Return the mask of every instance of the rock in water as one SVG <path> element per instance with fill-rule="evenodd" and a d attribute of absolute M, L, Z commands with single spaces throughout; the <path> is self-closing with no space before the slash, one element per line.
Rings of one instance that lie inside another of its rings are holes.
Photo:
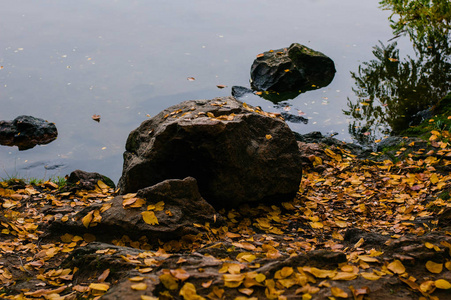
<path fill-rule="evenodd" d="M 280 93 L 303 92 L 321 87 L 327 86 L 334 78 L 335 71 L 334 61 L 322 53 L 311 49 L 298 43 L 294 43 L 288 48 L 273 50 L 264 53 L 256 58 L 251 68 L 251 85 L 253 89 L 261 91 L 272 91 Z"/>
<path fill-rule="evenodd" d="M 11 121 L 0 121 L 0 144 L 8 146 L 18 146 L 19 150 L 27 150 L 39 144 L 47 144 L 56 139 L 58 134 L 55 124 L 42 119 L 30 116 L 23 116 L 18 117 Z"/>
<path fill-rule="evenodd" d="M 240 203 L 270 200 L 286 200 L 295 196 L 301 180 L 301 160 L 293 132 L 289 128 L 277 115 L 264 112 L 259 109 L 246 105 L 232 97 L 226 97 L 210 100 L 196 100 L 186 101 L 167 109 L 143 123 L 129 135 L 126 145 L 123 172 L 118 184 L 121 194 L 133 192 L 167 179 L 180 179 L 191 176 L 197 179 L 200 194 L 215 207 L 234 206 Z"/>

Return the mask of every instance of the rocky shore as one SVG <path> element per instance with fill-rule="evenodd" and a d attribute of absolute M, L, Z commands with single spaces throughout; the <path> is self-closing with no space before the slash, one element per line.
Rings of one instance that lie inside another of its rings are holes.
<path fill-rule="evenodd" d="M 428 141 L 408 140 L 405 147 L 379 152 L 344 143 L 317 133 L 295 137 L 278 116 L 247 105 L 230 97 L 201 102 L 188 102 L 164 111 L 132 132 L 127 142 L 123 175 L 118 189 L 101 174 L 74 171 L 63 188 L 51 182 L 31 185 L 17 179 L 1 183 L 0 296 L 5 299 L 334 299 L 447 299 L 451 288 L 451 216 L 449 167 L 451 160 L 450 134 L 446 131 L 431 131 Z M 279 184 L 276 177 L 288 175 L 297 184 Z M 200 176 L 206 167 L 219 168 L 205 177 Z M 297 169 L 283 174 L 285 162 Z M 230 182 L 220 181 L 222 176 L 243 179 Z M 217 160 L 228 163 L 215 166 Z M 246 187 L 254 192 L 245 194 Z M 243 130 L 235 136 L 233 130 Z M 135 167 L 143 173 L 134 172 Z"/>

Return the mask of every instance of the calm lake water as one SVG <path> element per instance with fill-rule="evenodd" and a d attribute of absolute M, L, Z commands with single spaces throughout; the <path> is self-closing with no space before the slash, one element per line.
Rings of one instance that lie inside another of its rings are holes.
<path fill-rule="evenodd" d="M 373 47 L 394 37 L 388 21 L 390 12 L 381 10 L 377 0 L 284 0 L 280 1 L 248 0 L 134 1 L 130 0 L 64 1 L 1 1 L 0 22 L 1 26 L 0 57 L 0 120 L 11 120 L 20 115 L 30 115 L 54 122 L 59 130 L 59 138 L 50 144 L 19 152 L 16 147 L 0 146 L 0 178 L 15 175 L 27 178 L 40 178 L 65 175 L 76 169 L 99 172 L 110 177 L 117 183 L 122 171 L 122 155 L 128 134 L 144 120 L 171 105 L 190 99 L 207 99 L 230 95 L 232 85 L 249 86 L 249 73 L 251 65 L 257 54 L 272 49 L 287 47 L 294 41 L 324 53 L 334 60 L 337 72 L 333 81 L 329 86 L 302 94 L 284 104 L 294 114 L 302 113 L 309 123 L 289 123 L 293 130 L 302 133 L 318 130 L 324 133 L 338 132 L 337 139 L 352 141 L 348 130 L 349 118 L 342 113 L 348 101 L 357 98 L 353 90 L 355 83 L 350 72 L 356 72 L 361 64 L 374 58 Z M 269 111 L 281 110 L 265 99 L 253 100 L 253 104 Z M 402 55 L 413 54 L 408 38 L 397 41 Z M 102 115 L 99 124 L 91 119 L 94 114 Z M 194 77 L 196 81 L 188 81 L 186 77 Z M 228 86 L 218 90 L 218 84 Z"/>

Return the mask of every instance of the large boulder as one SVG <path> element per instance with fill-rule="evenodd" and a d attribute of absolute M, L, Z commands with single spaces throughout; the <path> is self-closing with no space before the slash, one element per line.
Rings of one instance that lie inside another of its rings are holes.
<path fill-rule="evenodd" d="M 257 56 L 252 65 L 251 70 L 251 85 L 253 89 L 260 91 L 269 91 L 292 94 L 294 92 L 303 92 L 321 87 L 327 86 L 333 79 L 336 71 L 333 60 L 322 53 L 311 49 L 298 43 L 294 43 L 288 48 L 267 51 Z"/>
<path fill-rule="evenodd" d="M 23 115 L 18 117 L 11 121 L 0 121 L 0 144 L 8 146 L 17 146 L 21 150 L 27 150 L 39 144 L 47 144 L 56 139 L 58 134 L 55 124 L 42 119 L 31 116 L 27 116 Z"/>
<path fill-rule="evenodd" d="M 143 123 L 129 135 L 126 145 L 123 172 L 118 184 L 121 193 L 131 193 L 166 179 L 191 177 L 197 178 L 200 194 L 215 207 L 234 206 L 240 203 L 270 200 L 286 200 L 294 197 L 298 190 L 301 178 L 301 159 L 293 133 L 282 119 L 277 116 L 246 105 L 232 97 L 226 97 L 210 100 L 196 100 L 186 101 L 167 109 Z"/>

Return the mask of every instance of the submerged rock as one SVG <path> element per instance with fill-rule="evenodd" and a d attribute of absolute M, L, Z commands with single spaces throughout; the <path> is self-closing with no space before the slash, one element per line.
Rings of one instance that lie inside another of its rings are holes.
<path fill-rule="evenodd" d="M 293 198 L 298 190 L 302 173 L 300 155 L 293 133 L 286 124 L 274 114 L 270 114 L 253 107 L 246 105 L 232 97 L 186 101 L 165 110 L 153 118 L 144 122 L 129 135 L 126 146 L 123 173 L 118 185 L 122 193 L 130 193 L 167 179 L 191 176 L 197 179 L 201 195 L 215 207 L 234 206 L 240 203 L 273 200 L 281 201 Z"/>
<path fill-rule="evenodd" d="M 0 121 L 0 144 L 8 146 L 17 146 L 21 150 L 27 150 L 39 144 L 48 144 L 57 138 L 58 133 L 55 124 L 42 119 L 30 116 L 23 116 L 18 117 L 11 121 Z"/>
<path fill-rule="evenodd" d="M 298 43 L 294 43 L 288 48 L 279 49 L 265 52 L 256 58 L 251 68 L 251 84 L 253 89 L 261 91 L 271 91 L 279 93 L 288 94 L 293 98 L 293 92 L 298 94 L 305 91 L 327 86 L 333 79 L 336 71 L 333 60 L 322 53 L 311 49 Z M 277 95 L 276 98 L 284 99 L 283 95 Z M 272 95 L 268 93 L 268 98 Z"/>

